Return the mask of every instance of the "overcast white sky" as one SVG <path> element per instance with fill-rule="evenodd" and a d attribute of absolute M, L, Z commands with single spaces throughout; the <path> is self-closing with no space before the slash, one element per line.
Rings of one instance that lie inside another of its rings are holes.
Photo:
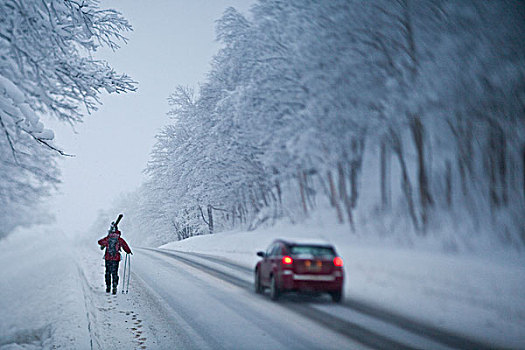
<path fill-rule="evenodd" d="M 134 26 L 134 31 L 127 34 L 129 42 L 116 52 L 104 51 L 99 54 L 119 72 L 125 72 L 138 82 L 138 92 L 121 95 L 103 95 L 103 104 L 98 111 L 86 117 L 84 123 L 76 126 L 76 135 L 68 125 L 50 125 L 55 129 L 57 146 L 76 157 L 61 160 L 62 176 L 63 183 L 59 194 L 50 201 L 58 225 L 68 231 L 80 232 L 91 225 L 100 209 L 107 209 L 115 197 L 138 187 L 144 178 L 143 174 L 155 136 L 160 127 L 168 123 L 166 114 L 169 109 L 167 98 L 177 85 L 185 85 L 197 88 L 199 83 L 204 81 L 212 57 L 220 47 L 215 41 L 215 22 L 227 7 L 232 6 L 246 15 L 254 0 L 111 0 L 103 0 L 100 7 L 118 9 Z"/>

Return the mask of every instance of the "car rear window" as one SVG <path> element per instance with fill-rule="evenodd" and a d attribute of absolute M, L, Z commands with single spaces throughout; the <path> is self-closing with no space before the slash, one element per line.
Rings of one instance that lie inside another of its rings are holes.
<path fill-rule="evenodd" d="M 333 248 L 329 247 L 318 246 L 308 245 L 295 245 L 289 247 L 290 254 L 296 256 L 306 256 L 325 257 L 323 256 L 330 257 L 334 257 L 335 255 Z"/>

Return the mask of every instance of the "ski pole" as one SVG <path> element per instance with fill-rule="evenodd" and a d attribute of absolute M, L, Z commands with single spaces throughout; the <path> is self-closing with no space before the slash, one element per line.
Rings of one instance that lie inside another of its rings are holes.
<path fill-rule="evenodd" d="M 128 255 L 126 253 L 125 262 L 123 275 L 122 292 L 124 295 L 124 286 L 126 279 L 126 268 Z"/>
<path fill-rule="evenodd" d="M 132 256 L 128 255 L 129 259 L 128 266 L 128 277 L 127 281 L 126 294 L 128 293 L 129 289 L 129 285 L 131 270 L 130 272 L 131 266 L 131 257 Z"/>

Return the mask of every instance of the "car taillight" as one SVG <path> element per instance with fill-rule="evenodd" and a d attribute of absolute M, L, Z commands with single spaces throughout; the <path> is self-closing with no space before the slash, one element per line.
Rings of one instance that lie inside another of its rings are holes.
<path fill-rule="evenodd" d="M 282 259 L 282 263 L 286 265 L 289 265 L 293 263 L 293 259 L 289 256 L 284 256 Z"/>
<path fill-rule="evenodd" d="M 343 259 L 340 257 L 335 257 L 333 260 L 333 262 L 334 266 L 341 267 L 343 266 Z"/>

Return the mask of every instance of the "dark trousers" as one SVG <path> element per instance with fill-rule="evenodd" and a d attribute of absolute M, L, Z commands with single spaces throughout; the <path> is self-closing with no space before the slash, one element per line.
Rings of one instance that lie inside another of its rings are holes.
<path fill-rule="evenodd" d="M 113 288 L 116 288 L 118 284 L 118 278 L 119 280 L 118 273 L 119 261 L 107 260 L 105 262 L 105 277 L 106 287 L 109 288 L 112 284 Z"/>

